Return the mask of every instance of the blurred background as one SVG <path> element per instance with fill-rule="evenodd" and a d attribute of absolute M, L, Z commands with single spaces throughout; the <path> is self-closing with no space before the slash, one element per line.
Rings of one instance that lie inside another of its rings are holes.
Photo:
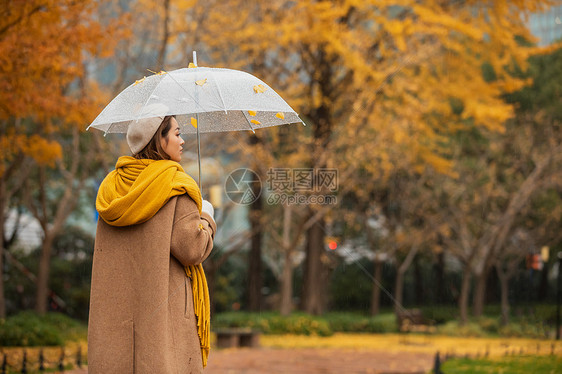
<path fill-rule="evenodd" d="M 219 230 L 212 255 L 205 263 L 217 327 L 255 322 L 256 316 L 322 315 L 353 329 L 376 332 L 398 330 L 405 316 L 421 315 L 426 324 L 447 329 L 467 327 L 515 336 L 555 337 L 557 289 L 562 249 L 562 130 L 562 43 L 562 4 L 558 1 L 394 1 L 176 0 L 146 1 L 4 0 L 0 15 L 0 318 L 34 309 L 39 315 L 55 311 L 87 323 L 92 256 L 96 225 L 95 198 L 98 186 L 120 155 L 130 154 L 123 136 L 84 130 L 115 95 L 135 81 L 159 71 L 186 67 L 197 50 L 198 65 L 245 70 L 265 81 L 289 103 L 306 123 L 247 132 L 201 135 L 203 195 L 215 205 Z M 253 171 L 261 181 L 250 204 L 232 201 L 224 188 L 230 174 L 241 167 Z M 316 181 L 300 190 L 298 169 L 318 174 L 320 170 L 336 171 L 334 185 Z M 187 151 L 182 162 L 188 173 L 197 178 L 196 137 L 185 136 Z M 286 181 L 285 196 L 305 196 L 299 204 L 268 199 L 276 194 L 274 182 Z M 391 316 L 378 324 L 355 326 L 358 316 L 372 317 Z"/>

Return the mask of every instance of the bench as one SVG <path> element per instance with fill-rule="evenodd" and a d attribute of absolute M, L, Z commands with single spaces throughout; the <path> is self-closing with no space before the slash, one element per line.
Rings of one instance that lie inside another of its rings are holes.
<path fill-rule="evenodd" d="M 246 347 L 253 347 L 251 348 L 259 347 L 259 340 L 260 332 L 247 328 L 230 328 L 228 329 L 220 329 L 215 332 L 217 337 L 216 344 L 218 348 Z"/>
<path fill-rule="evenodd" d="M 397 311 L 397 320 L 398 326 L 400 331 L 405 332 L 431 332 L 435 330 L 435 326 L 432 326 L 432 321 L 431 321 L 424 317 L 422 311 L 419 309 L 409 309 L 411 310 Z"/>

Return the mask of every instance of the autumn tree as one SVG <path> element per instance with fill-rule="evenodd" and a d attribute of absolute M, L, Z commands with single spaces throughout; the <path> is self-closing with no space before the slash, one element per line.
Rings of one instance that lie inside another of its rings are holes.
<path fill-rule="evenodd" d="M 281 92 L 297 110 L 308 125 L 298 165 L 305 167 L 336 167 L 341 170 L 350 170 L 349 179 L 340 179 L 340 184 L 353 183 L 354 172 L 366 168 L 383 180 L 401 159 L 406 159 L 414 170 L 430 167 L 441 173 L 450 173 L 452 164 L 448 136 L 460 130 L 474 127 L 502 132 L 504 123 L 513 113 L 511 105 L 502 101 L 501 94 L 519 89 L 526 81 L 509 73 L 514 63 L 524 68 L 532 49 L 516 42 L 517 38 L 531 38 L 521 18 L 531 12 L 543 9 L 549 2 L 482 3 L 477 1 L 451 2 L 432 1 L 421 4 L 409 1 L 377 2 L 316 1 L 288 2 L 284 1 L 246 2 L 228 1 L 215 5 L 209 14 L 202 39 L 216 61 L 237 68 L 248 68 L 256 58 L 264 61 L 260 69 L 253 71 Z M 314 221 L 308 231 L 305 289 L 302 298 L 305 302 L 304 309 L 315 314 L 323 311 L 322 301 L 317 296 L 324 293 L 322 286 L 325 225 L 324 213 L 317 215 L 319 207 L 309 206 L 308 222 Z M 494 80 L 485 80 L 481 68 L 484 64 L 494 71 Z"/>
<path fill-rule="evenodd" d="M 21 188 L 25 180 L 34 167 L 44 171 L 62 161 L 63 146 L 57 137 L 61 129 L 74 127 L 77 131 L 87 123 L 98 108 L 98 100 L 103 96 L 86 75 L 86 61 L 95 56 L 106 57 L 110 54 L 115 41 L 122 34 L 115 31 L 116 24 L 101 24 L 96 18 L 96 11 L 104 2 L 46 1 L 8 1 L 3 8 L 0 24 L 0 47 L 1 53 L 0 82 L 0 141 L 2 150 L 0 157 L 0 234 L 3 227 L 10 200 Z M 46 290 L 49 274 L 48 265 L 42 265 L 37 284 L 38 290 L 37 311 L 46 312 Z M 5 306 L 2 279 L 0 276 L 0 316 L 5 316 Z M 27 190 L 35 190 L 38 185 L 28 185 Z M 3 244 L 0 248 L 0 269 L 2 258 Z"/>

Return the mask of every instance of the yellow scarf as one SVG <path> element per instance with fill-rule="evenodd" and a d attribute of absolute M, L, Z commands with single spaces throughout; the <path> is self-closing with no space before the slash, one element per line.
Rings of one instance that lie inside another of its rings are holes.
<path fill-rule="evenodd" d="M 145 222 L 151 218 L 173 197 L 178 195 L 187 194 L 195 201 L 201 214 L 202 200 L 201 193 L 195 181 L 188 175 L 184 171 L 179 163 L 169 160 L 152 160 L 144 159 L 140 160 L 127 156 L 123 156 L 118 159 L 115 170 L 109 173 L 100 185 L 96 201 L 96 208 L 101 218 L 108 224 L 114 226 L 127 226 Z M 194 302 L 194 310 L 197 320 L 198 332 L 201 348 L 203 367 L 206 366 L 210 348 L 210 303 L 207 283 L 203 267 L 199 265 L 185 267 L 186 275 L 191 279 Z"/>

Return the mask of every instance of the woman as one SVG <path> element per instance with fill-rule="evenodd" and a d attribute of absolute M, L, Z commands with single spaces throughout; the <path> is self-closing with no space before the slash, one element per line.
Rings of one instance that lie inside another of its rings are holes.
<path fill-rule="evenodd" d="M 159 116 L 134 122 L 128 127 L 127 142 L 134 156 L 119 157 L 115 170 L 109 173 L 100 186 L 95 206 L 101 218 L 98 222 L 95 243 L 92 276 L 88 338 L 88 364 L 90 373 L 117 374 L 136 373 L 201 373 L 205 364 L 209 350 L 209 310 L 207 285 L 201 264 L 211 253 L 216 225 L 213 218 L 213 207 L 208 201 L 202 200 L 200 191 L 194 180 L 185 173 L 180 165 L 183 143 L 175 117 Z"/>

